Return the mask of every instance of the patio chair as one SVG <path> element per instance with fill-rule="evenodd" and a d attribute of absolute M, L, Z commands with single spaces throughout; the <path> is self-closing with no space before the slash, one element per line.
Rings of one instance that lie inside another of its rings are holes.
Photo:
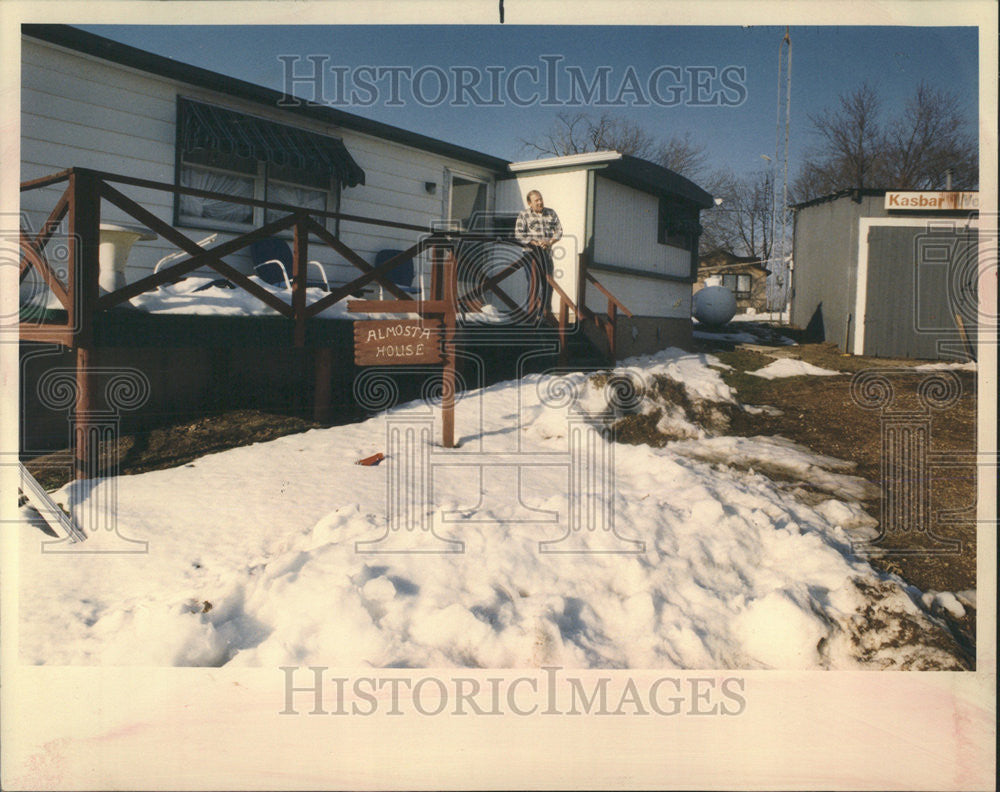
<path fill-rule="evenodd" d="M 411 256 L 389 272 L 387 277 L 406 294 L 421 294 L 421 287 L 412 285 L 414 277 L 414 262 Z M 397 249 L 383 249 L 376 254 L 375 265 L 377 267 L 405 251 Z M 383 289 L 380 285 L 380 299 L 384 299 Z"/>
<path fill-rule="evenodd" d="M 185 256 L 190 255 L 187 251 L 180 250 L 164 256 L 155 263 L 153 270 L 153 274 L 157 273 L 162 265 L 166 263 Z M 236 288 L 225 278 L 218 278 L 196 289 L 196 291 L 202 291 L 211 287 Z M 214 233 L 198 241 L 199 247 L 205 247 L 216 240 L 218 233 Z M 158 289 L 162 288 L 163 284 L 161 284 Z"/>
<path fill-rule="evenodd" d="M 250 246 L 250 252 L 256 274 L 267 283 L 274 285 L 283 285 L 291 291 L 290 273 L 293 267 L 293 253 L 287 241 L 277 238 L 269 238 L 253 242 Z M 323 266 L 319 261 L 309 260 L 308 265 L 317 268 L 320 274 L 320 280 L 307 281 L 307 287 L 318 287 L 330 292 L 329 281 Z"/>

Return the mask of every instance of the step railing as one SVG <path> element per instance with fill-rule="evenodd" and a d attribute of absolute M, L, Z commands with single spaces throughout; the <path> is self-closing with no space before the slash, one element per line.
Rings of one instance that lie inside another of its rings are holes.
<path fill-rule="evenodd" d="M 557 320 L 560 342 L 560 358 L 564 366 L 567 359 L 567 334 L 570 323 L 568 312 L 572 311 L 577 320 L 592 323 L 596 328 L 604 330 L 607 340 L 609 361 L 613 363 L 617 357 L 616 337 L 619 312 L 630 318 L 634 317 L 632 312 L 588 271 L 581 268 L 585 281 L 593 284 L 607 299 L 607 310 L 605 314 L 596 313 L 585 305 L 585 290 L 581 287 L 581 298 L 579 306 L 571 299 L 550 274 L 546 276 L 550 285 L 559 298 L 559 307 Z"/>

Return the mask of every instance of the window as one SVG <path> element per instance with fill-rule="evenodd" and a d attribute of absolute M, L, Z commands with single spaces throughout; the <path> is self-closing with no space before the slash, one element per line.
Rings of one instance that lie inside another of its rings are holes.
<path fill-rule="evenodd" d="M 337 211 L 341 187 L 364 183 L 364 175 L 340 140 L 180 97 L 178 104 L 177 153 L 177 182 L 180 186 L 324 211 Z M 225 230 L 248 230 L 283 216 L 285 211 L 254 207 L 212 198 L 178 195 L 175 204 L 175 224 Z"/>
<path fill-rule="evenodd" d="M 658 240 L 659 244 L 665 244 L 693 251 L 697 249 L 698 239 L 701 232 L 697 208 L 673 198 L 661 197 L 659 204 L 658 233 Z"/>
<path fill-rule="evenodd" d="M 722 285 L 731 290 L 736 298 L 746 298 L 750 296 L 751 288 L 751 276 L 748 274 L 724 274 L 722 277 Z"/>

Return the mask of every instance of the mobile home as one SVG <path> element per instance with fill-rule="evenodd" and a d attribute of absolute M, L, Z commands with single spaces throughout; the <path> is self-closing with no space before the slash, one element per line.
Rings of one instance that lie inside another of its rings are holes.
<path fill-rule="evenodd" d="M 21 161 L 21 237 L 45 248 L 59 222 L 91 229 L 67 242 L 66 271 L 81 276 L 64 283 L 36 250 L 21 290 L 66 307 L 59 327 L 22 327 L 23 395 L 34 397 L 36 379 L 53 366 L 136 366 L 151 378 L 151 402 L 163 412 L 198 408 L 203 393 L 232 394 L 255 390 L 261 376 L 293 393 L 330 391 L 319 382 L 331 368 L 349 398 L 353 369 L 348 321 L 325 322 L 319 333 L 301 284 L 290 301 L 261 292 L 247 277 L 258 273 L 250 242 L 272 237 L 292 247 L 299 270 L 316 262 L 328 292 L 347 292 L 360 280 L 370 297 L 379 295 L 389 273 L 401 251 L 415 250 L 415 276 L 406 286 L 417 292 L 430 287 L 430 254 L 419 245 L 430 236 L 470 234 L 478 218 L 511 217 L 523 208 L 526 192 L 538 188 L 561 216 L 566 234 L 555 251 L 561 322 L 587 319 L 585 330 L 598 350 L 615 358 L 687 343 L 691 336 L 690 299 L 696 268 L 699 211 L 711 205 L 711 197 L 690 181 L 662 167 L 615 151 L 516 163 L 327 106 L 319 105 L 62 25 L 22 26 Z M 177 277 L 159 267 L 178 254 L 186 275 L 218 279 L 220 271 L 279 315 L 250 322 L 225 319 L 153 321 L 122 309 Z M 48 416 L 55 430 L 65 432 L 65 411 Z M 25 429 L 45 424 L 38 412 L 21 422 Z M 54 358 L 50 341 L 70 350 Z M 91 295 L 88 274 L 99 267 Z"/>

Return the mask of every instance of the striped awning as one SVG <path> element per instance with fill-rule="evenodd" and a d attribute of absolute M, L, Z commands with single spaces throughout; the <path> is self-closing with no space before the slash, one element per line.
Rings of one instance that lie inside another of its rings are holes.
<path fill-rule="evenodd" d="M 325 172 L 336 178 L 342 186 L 349 187 L 365 183 L 365 174 L 353 159 L 341 140 L 220 107 L 186 99 L 180 99 L 178 132 L 180 145 L 185 152 L 205 149 L 248 159 L 262 160 L 273 164 L 318 172 Z"/>

